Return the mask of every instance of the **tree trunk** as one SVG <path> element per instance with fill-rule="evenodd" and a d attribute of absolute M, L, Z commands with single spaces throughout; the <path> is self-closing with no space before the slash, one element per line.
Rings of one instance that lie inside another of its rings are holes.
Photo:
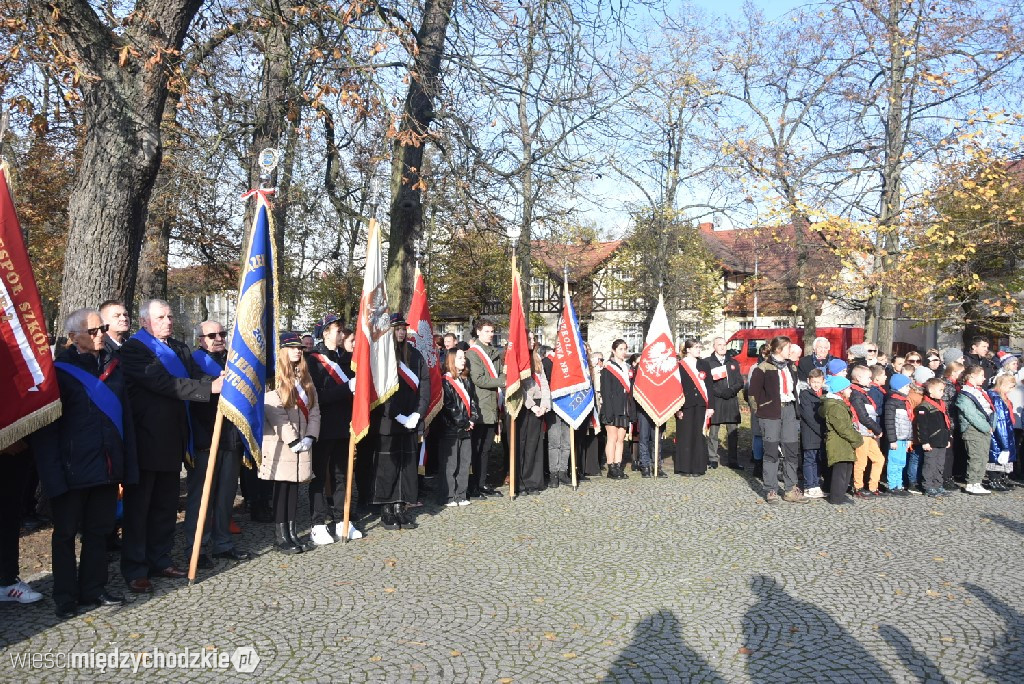
<path fill-rule="evenodd" d="M 454 0 L 427 0 L 420 30 L 417 34 L 417 51 L 409 80 L 409 87 L 401 127 L 393 147 L 391 182 L 392 204 L 391 208 L 387 279 L 388 294 L 394 311 L 406 311 L 412 299 L 417 242 L 423 234 L 423 207 L 420 194 L 425 188 L 420 175 L 430 125 L 435 117 L 433 99 L 438 93 L 441 60 L 444 52 L 445 37 Z"/>
<path fill-rule="evenodd" d="M 166 52 L 180 50 L 186 31 L 202 0 L 168 0 L 138 8 L 121 34 L 115 34 L 96 14 L 87 0 L 29 0 L 29 6 L 36 20 L 45 26 L 60 49 L 72 56 L 84 75 L 81 82 L 84 139 L 75 188 L 69 200 L 69 230 L 59 320 L 75 309 L 95 305 L 107 298 L 123 299 L 128 307 L 132 306 L 147 208 L 161 160 L 160 125 L 168 92 L 167 73 L 162 62 L 148 63 L 154 57 L 166 58 Z"/>

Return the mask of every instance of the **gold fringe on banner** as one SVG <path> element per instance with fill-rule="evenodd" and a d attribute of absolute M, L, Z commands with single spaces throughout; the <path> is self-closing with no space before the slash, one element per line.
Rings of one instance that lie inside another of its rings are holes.
<path fill-rule="evenodd" d="M 61 417 L 62 413 L 62 405 L 59 398 L 49 404 L 38 409 L 32 413 L 25 416 L 10 425 L 0 429 L 0 452 L 20 440 Z"/>

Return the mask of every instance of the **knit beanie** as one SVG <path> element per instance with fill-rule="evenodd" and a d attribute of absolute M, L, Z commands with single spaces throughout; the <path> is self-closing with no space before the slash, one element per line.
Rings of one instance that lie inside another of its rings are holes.
<path fill-rule="evenodd" d="M 838 394 L 851 386 L 851 382 L 846 378 L 840 375 L 834 375 L 827 378 L 825 383 L 829 392 L 833 394 Z"/>
<path fill-rule="evenodd" d="M 940 352 L 943 365 L 947 365 L 955 361 L 961 361 L 964 355 L 961 349 L 955 348 L 945 348 Z"/>
<path fill-rule="evenodd" d="M 890 378 L 890 387 L 892 391 L 905 394 L 910 383 L 910 379 L 905 375 L 896 373 Z"/>
<path fill-rule="evenodd" d="M 845 374 L 847 367 L 847 363 L 840 359 L 834 359 L 829 361 L 826 367 L 827 375 L 832 376 L 836 376 Z"/>
<path fill-rule="evenodd" d="M 913 374 L 913 380 L 918 385 L 922 385 L 930 379 L 935 377 L 934 373 L 929 369 L 922 366 L 916 369 Z"/>

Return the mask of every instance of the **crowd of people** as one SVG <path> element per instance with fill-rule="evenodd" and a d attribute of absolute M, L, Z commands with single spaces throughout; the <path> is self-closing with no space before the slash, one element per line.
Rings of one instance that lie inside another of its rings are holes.
<path fill-rule="evenodd" d="M 430 493 L 438 506 L 460 509 L 475 499 L 497 496 L 511 482 L 516 496 L 529 496 L 601 475 L 613 480 L 627 480 L 626 461 L 641 478 L 669 477 L 656 455 L 671 457 L 675 475 L 697 479 L 720 465 L 750 472 L 762 482 L 766 502 L 804 503 L 826 497 L 836 505 L 883 496 L 945 496 L 959 489 L 976 496 L 1020 486 L 1019 446 L 1024 395 L 1018 358 L 1007 354 L 988 355 L 988 341 L 977 337 L 966 354 L 957 349 L 914 351 L 888 360 L 873 343 L 851 346 L 846 359 L 833 357 L 828 339 L 817 337 L 808 356 L 786 336 L 770 339 L 746 377 L 720 337 L 706 356 L 699 340 L 685 339 L 678 363 L 684 401 L 674 420 L 674 451 L 660 453 L 660 431 L 632 395 L 638 356 L 620 339 L 613 343 L 606 363 L 600 352 L 590 354 L 596 399 L 592 420 L 575 431 L 551 409 L 552 351 L 531 338 L 531 373 L 522 379 L 522 406 L 512 425 L 504 403 L 504 350 L 494 345 L 495 324 L 480 318 L 468 343 L 449 333 L 435 338 L 436 358 L 427 359 L 407 340 L 407 321 L 394 313 L 390 322 L 399 371 L 398 388 L 371 412 L 370 434 L 356 446 L 352 539 L 373 515 L 383 530 L 416 529 L 416 512 Z M 11 494 L 34 467 L 52 518 L 53 599 L 58 618 L 72 618 L 83 606 L 123 604 L 125 597 L 108 589 L 108 550 L 120 549 L 120 571 L 129 592 L 150 593 L 156 579 L 180 580 L 188 574 L 173 563 L 181 468 L 186 470 L 182 549 L 191 550 L 197 528 L 227 355 L 224 325 L 207 320 L 194 327 L 196 349 L 172 337 L 174 315 L 166 301 L 144 301 L 135 334 L 123 303 L 112 301 L 71 313 L 65 322 L 69 342 L 55 354 L 62 405 L 61 418 L 5 451 L 11 474 L 3 493 Z M 243 563 L 253 555 L 235 544 L 234 504 L 239 487 L 252 522 L 274 524 L 275 546 L 283 554 L 300 554 L 340 541 L 355 380 L 351 363 L 355 336 L 334 313 L 323 316 L 312 333 L 280 332 L 273 387 L 266 392 L 259 468 L 246 465 L 246 437 L 231 422 L 223 422 L 199 561 L 202 570 L 214 567 L 214 559 Z M 18 577 L 18 509 L 5 496 L 0 543 L 0 600 L 31 603 L 43 597 Z M 442 401 L 428 429 L 431 365 L 442 370 Z M 742 401 L 749 405 L 752 445 L 750 454 L 738 451 Z M 300 486 L 308 487 L 310 534 L 298 514 Z M 422 452 L 433 486 L 426 492 L 419 470 Z M 515 432 L 514 473 L 506 473 L 512 428 Z M 578 457 L 572 473 L 573 439 Z"/>

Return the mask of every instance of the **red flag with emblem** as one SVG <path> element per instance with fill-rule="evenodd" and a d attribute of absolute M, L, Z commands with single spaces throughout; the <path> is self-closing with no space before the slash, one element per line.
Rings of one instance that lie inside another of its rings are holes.
<path fill-rule="evenodd" d="M 434 342 L 432 323 L 426 293 L 425 280 L 417 264 L 414 280 L 414 289 L 407 320 L 410 340 L 423 357 L 428 369 L 430 384 L 430 400 L 427 414 L 424 419 L 424 426 L 428 425 L 441 409 L 443 393 L 441 362 L 438 349 Z"/>
<path fill-rule="evenodd" d="M 684 395 L 679 370 L 679 364 L 676 351 L 672 339 L 662 297 L 659 294 L 659 302 L 646 337 L 645 345 L 637 369 L 633 387 L 634 399 L 652 419 L 655 425 L 661 426 L 684 403 Z"/>
<path fill-rule="evenodd" d="M 39 295 L 15 208 L 7 163 L 0 163 L 0 386 L 5 387 L 4 399 L 0 404 L 0 450 L 60 417 L 61 406 L 47 330 Z"/>
<path fill-rule="evenodd" d="M 354 393 L 351 426 L 351 433 L 354 443 L 360 440 L 368 433 L 371 410 L 385 401 L 397 390 L 399 380 L 396 351 L 391 326 L 382 262 L 379 225 L 373 219 L 370 224 L 366 255 L 366 267 L 357 323 L 352 364 L 355 370 L 356 387 Z"/>
<path fill-rule="evenodd" d="M 507 344 L 505 353 L 506 375 L 506 405 L 509 413 L 514 420 L 522 407 L 521 380 L 530 376 L 532 371 L 527 328 L 521 292 L 520 279 L 515 260 L 513 257 L 512 270 L 512 296 Z"/>

